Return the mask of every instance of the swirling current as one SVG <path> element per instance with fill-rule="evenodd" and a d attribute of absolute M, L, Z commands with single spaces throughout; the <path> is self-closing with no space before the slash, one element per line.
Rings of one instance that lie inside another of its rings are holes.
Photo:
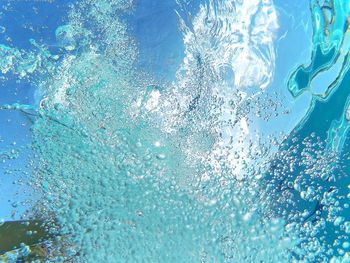
<path fill-rule="evenodd" d="M 350 2 L 346 0 L 275 1 L 271 0 L 208 0 L 195 1 L 79 0 L 55 5 L 55 1 L 41 2 L 4 1 L 1 16 L 29 7 L 37 13 L 41 4 L 64 12 L 56 15 L 57 26 L 40 28 L 52 31 L 50 37 L 21 36 L 21 42 L 11 41 L 11 33 L 1 26 L 0 62 L 1 82 L 4 97 L 1 101 L 1 116 L 22 116 L 30 135 L 23 145 L 2 146 L 2 178 L 13 176 L 18 190 L 16 197 L 9 197 L 13 211 L 12 218 L 27 224 L 34 221 L 47 234 L 38 239 L 46 249 L 45 257 L 32 259 L 41 262 L 350 262 L 350 190 L 349 173 L 350 71 L 349 44 Z M 4 261 L 13 262 L 28 255 L 34 247 L 22 240 L 15 253 L 4 251 Z M 162 28 L 172 23 L 169 35 L 162 35 Z M 24 90 L 32 99 L 15 98 Z M 5 97 L 5 86 L 16 95 Z M 2 236 L 0 221 L 0 242 L 9 238 Z M 27 231 L 30 238 L 40 233 Z M 163 10 L 171 10 L 162 18 Z M 17 161 L 28 165 L 10 164 Z"/>

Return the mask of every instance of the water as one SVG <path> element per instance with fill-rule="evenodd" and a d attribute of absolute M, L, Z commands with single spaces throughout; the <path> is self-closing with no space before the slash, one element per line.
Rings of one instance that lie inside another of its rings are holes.
<path fill-rule="evenodd" d="M 2 201 L 1 217 L 8 218 L 12 209 L 12 219 L 40 220 L 49 234 L 53 249 L 46 258 L 50 261 L 102 262 L 349 262 L 349 258 L 348 149 L 349 94 L 348 33 L 350 6 L 345 0 L 299 2 L 215 0 L 205 1 L 159 1 L 83 0 L 68 4 L 4 2 L 2 16 L 25 8 L 29 19 L 18 28 L 29 28 L 30 33 L 11 32 L 19 39 L 10 40 L 11 25 L 6 25 L 0 50 L 1 60 L 0 65 L 4 94 L 0 113 L 14 123 L 24 123 L 17 130 L 3 124 L 4 150 L 1 188 L 5 189 L 12 208 Z M 49 7 L 57 11 L 57 16 L 49 23 L 34 20 L 30 24 L 31 11 L 50 16 Z M 24 244 L 20 250 L 24 257 L 29 253 Z M 17 135 L 21 140 L 11 144 Z"/>

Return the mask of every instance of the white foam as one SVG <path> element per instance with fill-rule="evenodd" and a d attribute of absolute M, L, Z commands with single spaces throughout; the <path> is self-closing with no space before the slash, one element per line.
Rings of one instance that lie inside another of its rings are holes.
<path fill-rule="evenodd" d="M 236 88 L 241 89 L 253 86 L 263 89 L 267 88 L 272 79 L 275 66 L 275 57 L 274 40 L 278 27 L 277 12 L 271 0 L 251 0 L 247 1 L 229 0 L 210 0 L 209 4 L 201 5 L 198 14 L 194 17 L 192 26 L 188 27 L 184 26 L 184 35 L 185 53 L 184 66 L 190 66 L 194 61 L 194 54 L 198 54 L 205 59 L 205 63 L 209 63 L 213 71 L 219 74 L 223 71 L 227 71 L 227 65 L 231 68 L 234 74 L 234 79 L 231 84 Z M 186 24 L 183 19 L 182 24 Z"/>

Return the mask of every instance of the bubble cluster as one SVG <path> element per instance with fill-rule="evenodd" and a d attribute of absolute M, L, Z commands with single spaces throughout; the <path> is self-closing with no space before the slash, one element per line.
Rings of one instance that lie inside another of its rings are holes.
<path fill-rule="evenodd" d="M 346 132 L 333 132 L 343 138 L 342 147 L 332 147 L 332 131 L 345 126 L 338 121 L 346 119 L 347 100 L 336 100 L 342 109 L 336 117 L 325 113 L 331 98 L 343 98 L 342 93 L 328 93 L 329 101 L 315 99 L 303 121 L 281 142 L 278 136 L 265 138 L 257 123 L 262 119 L 267 121 L 284 112 L 280 96 L 264 93 L 273 78 L 275 63 L 274 39 L 278 27 L 277 12 L 272 1 L 214 1 L 201 5 L 193 20 L 187 20 L 186 4 L 179 1 L 180 29 L 183 33 L 185 56 L 172 83 L 152 83 L 136 68 L 137 44 L 129 34 L 125 18 L 132 13 L 133 2 L 125 0 L 84 0 L 72 5 L 65 24 L 58 27 L 55 32 L 58 50 L 51 50 L 32 41 L 34 51 L 27 52 L 0 45 L 0 69 L 3 74 L 14 74 L 36 85 L 40 100 L 37 107 L 23 104 L 5 104 L 0 110 L 19 111 L 34 118 L 32 126 L 33 172 L 31 184 L 41 198 L 27 217 L 45 221 L 45 230 L 55 237 L 51 245 L 59 252 L 48 256 L 49 261 L 102 262 L 314 262 L 330 260 L 334 262 L 348 261 L 350 219 L 346 212 L 349 207 L 348 159 Z M 324 19 L 331 23 L 336 12 L 323 7 Z M 325 39 L 314 36 L 315 46 L 328 41 L 332 30 L 331 26 Z M 0 157 L 16 159 L 17 152 L 0 152 Z M 340 80 L 333 88 L 339 92 L 344 89 Z M 293 73 L 289 84 L 298 82 L 297 73 Z M 310 73 L 310 79 L 321 69 L 316 67 Z M 21 251 L 28 254 L 28 247 L 23 244 Z M 348 76 L 345 66 L 341 76 Z"/>

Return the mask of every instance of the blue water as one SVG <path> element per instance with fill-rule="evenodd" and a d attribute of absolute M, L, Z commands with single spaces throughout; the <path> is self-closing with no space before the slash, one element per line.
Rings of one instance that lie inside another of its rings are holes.
<path fill-rule="evenodd" d="M 346 0 L 313 1 L 241 1 L 231 0 L 161 1 L 83 0 L 71 2 L 25 2 L 3 1 L 0 15 L 1 129 L 0 212 L 1 220 L 41 219 L 58 239 L 54 246 L 64 252 L 47 256 L 49 261 L 98 262 L 329 262 L 348 262 L 350 224 L 349 215 L 348 149 L 349 91 L 348 31 L 350 7 Z"/>

